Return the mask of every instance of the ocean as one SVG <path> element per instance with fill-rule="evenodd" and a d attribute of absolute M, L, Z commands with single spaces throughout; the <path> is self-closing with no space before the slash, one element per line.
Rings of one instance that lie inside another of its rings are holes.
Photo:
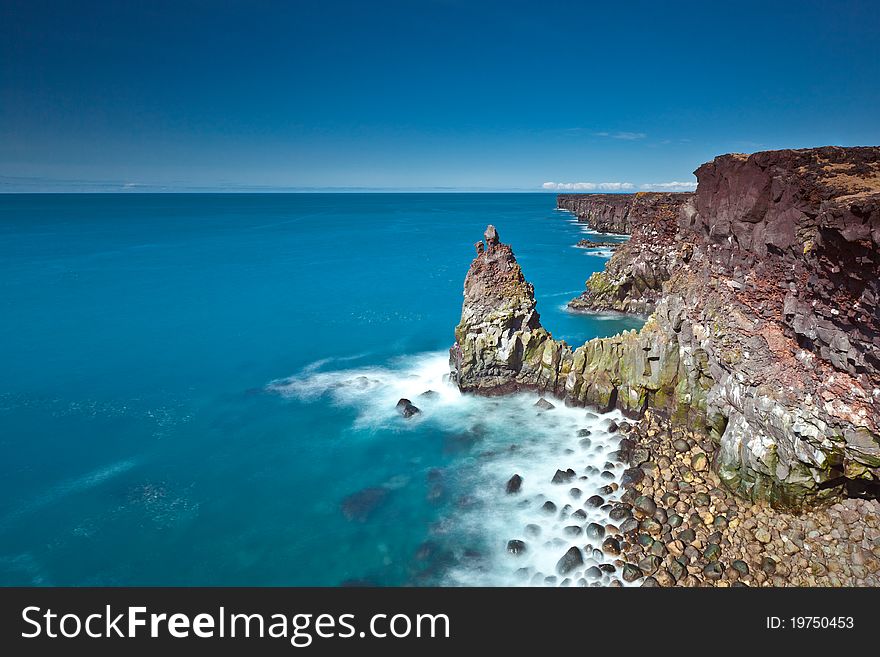
<path fill-rule="evenodd" d="M 0 585 L 467 585 L 608 583 L 600 553 L 585 551 L 586 562 L 564 578 L 555 564 L 570 545 L 599 546 L 573 529 L 567 514 L 620 474 L 620 464 L 607 463 L 617 435 L 604 431 L 610 418 L 563 406 L 541 413 L 532 394 L 490 400 L 463 396 L 444 382 L 448 353 L 461 309 L 463 279 L 486 224 L 494 224 L 534 285 L 544 327 L 573 344 L 641 325 L 635 318 L 574 315 L 563 308 L 609 255 L 573 247 L 586 231 L 547 194 L 375 194 L 216 194 L 0 195 L 0 454 Z M 424 412 L 407 421 L 394 410 L 398 398 L 409 397 Z M 580 477 L 569 485 L 550 484 L 555 470 L 571 465 Z M 506 495 L 505 483 L 515 472 L 524 478 L 520 494 Z M 587 506 L 585 521 L 605 522 L 604 510 Z M 552 514 L 541 510 L 548 499 L 560 509 Z M 525 549 L 507 550 L 512 539 L 524 541 Z"/>

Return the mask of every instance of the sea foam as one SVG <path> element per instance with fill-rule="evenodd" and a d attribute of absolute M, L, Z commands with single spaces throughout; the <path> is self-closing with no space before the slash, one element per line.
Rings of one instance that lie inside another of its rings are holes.
<path fill-rule="evenodd" d="M 449 370 L 447 353 L 427 353 L 396 359 L 386 366 L 323 371 L 321 365 L 309 367 L 298 375 L 269 383 L 270 391 L 307 402 L 326 401 L 357 410 L 357 427 L 417 432 L 431 430 L 479 437 L 473 447 L 453 464 L 459 502 L 449 506 L 435 529 L 436 538 L 457 556 L 439 579 L 441 584 L 470 586 L 579 585 L 605 586 L 620 575 L 607 572 L 613 557 L 601 553 L 602 537 L 588 538 L 586 530 L 591 523 L 606 527 L 611 503 L 619 499 L 618 493 L 605 490 L 601 507 L 588 506 L 586 501 L 606 486 L 618 483 L 624 467 L 612 457 L 619 444 L 619 434 L 607 431 L 611 423 L 624 420 L 618 412 L 599 414 L 580 408 L 566 408 L 560 400 L 552 399 L 555 409 L 540 411 L 535 405 L 539 395 L 519 394 L 494 399 L 462 394 L 446 381 Z M 563 575 L 556 570 L 558 561 L 572 546 L 582 551 L 584 564 Z M 410 399 L 422 412 L 409 420 L 402 419 L 394 407 L 401 397 Z M 516 473 L 523 478 L 520 492 L 508 495 L 505 483 Z M 557 470 L 576 472 L 570 483 L 551 483 Z M 510 540 L 524 541 L 526 550 L 518 555 L 507 551 Z M 552 514 L 542 509 L 548 500 L 557 507 Z M 594 569 L 604 563 L 605 572 Z M 429 389 L 435 394 L 422 396 Z"/>

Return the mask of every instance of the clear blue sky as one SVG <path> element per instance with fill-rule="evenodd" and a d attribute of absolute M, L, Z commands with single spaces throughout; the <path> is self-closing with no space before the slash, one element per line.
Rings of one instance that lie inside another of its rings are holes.
<path fill-rule="evenodd" d="M 636 189 L 656 183 L 691 182 L 694 167 L 720 153 L 791 147 L 880 144 L 880 1 L 602 2 L 430 0 L 360 2 L 227 0 L 116 2 L 1 0 L 0 5 L 0 190 L 378 188 L 541 189 L 543 183 L 629 183 Z"/>

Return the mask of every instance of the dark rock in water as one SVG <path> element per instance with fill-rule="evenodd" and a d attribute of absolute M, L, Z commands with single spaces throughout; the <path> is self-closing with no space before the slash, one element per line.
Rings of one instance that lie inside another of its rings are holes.
<path fill-rule="evenodd" d="M 584 565 L 583 556 L 581 550 L 575 546 L 572 546 L 563 556 L 558 562 L 556 567 L 557 571 L 560 575 L 566 575 L 578 567 Z"/>
<path fill-rule="evenodd" d="M 414 556 L 416 561 L 429 561 L 433 559 L 442 551 L 442 547 L 434 541 L 426 541 L 418 547 Z"/>
<path fill-rule="evenodd" d="M 459 497 L 456 501 L 456 506 L 461 509 L 467 509 L 477 507 L 481 505 L 480 501 L 473 496 L 467 495 Z"/>
<path fill-rule="evenodd" d="M 613 250 L 622 245 L 621 242 L 605 241 L 596 241 L 585 239 L 581 239 L 574 245 L 580 248 L 603 248 Z"/>
<path fill-rule="evenodd" d="M 419 395 L 419 398 L 432 399 L 438 397 L 439 393 L 433 390 L 426 390 Z"/>
<path fill-rule="evenodd" d="M 602 571 L 596 566 L 592 566 L 584 572 L 584 577 L 589 580 L 595 580 L 600 579 L 602 575 Z"/>
<path fill-rule="evenodd" d="M 631 582 L 635 581 L 643 576 L 642 572 L 640 571 L 638 567 L 630 563 L 625 563 L 623 567 L 622 574 L 622 578 L 627 582 Z"/>
<path fill-rule="evenodd" d="M 341 506 L 342 513 L 349 521 L 365 522 L 373 513 L 387 498 L 389 494 L 389 489 L 382 487 L 371 487 L 350 495 L 343 499 Z"/>
<path fill-rule="evenodd" d="M 577 536 L 582 535 L 583 531 L 581 527 L 577 525 L 569 525 L 564 528 L 564 533 L 569 536 Z"/>
<path fill-rule="evenodd" d="M 619 427 L 617 423 L 613 421 L 609 421 L 607 425 L 606 426 L 606 431 L 610 433 L 614 433 L 618 431 Z"/>
<path fill-rule="evenodd" d="M 522 483 L 522 477 L 518 474 L 514 474 L 508 481 L 506 485 L 506 494 L 514 494 L 520 492 L 521 487 Z"/>
<path fill-rule="evenodd" d="M 639 468 L 629 468 L 623 472 L 621 480 L 621 486 L 625 487 L 638 484 L 644 479 L 644 472 Z"/>
<path fill-rule="evenodd" d="M 600 506 L 605 502 L 604 498 L 598 495 L 593 495 L 586 500 L 585 504 L 590 507 L 596 508 Z"/>
<path fill-rule="evenodd" d="M 579 445 L 584 449 L 586 449 L 592 446 L 592 442 L 590 438 L 584 438 L 579 441 Z"/>
<path fill-rule="evenodd" d="M 569 515 L 572 511 L 573 507 L 569 504 L 565 504 L 562 508 L 560 512 L 560 518 L 564 518 Z"/>
<path fill-rule="evenodd" d="M 523 541 L 514 539 L 507 542 L 507 552 L 514 555 L 520 555 L 526 551 L 526 545 Z"/>
<path fill-rule="evenodd" d="M 548 401 L 542 397 L 533 405 L 541 410 L 551 410 L 555 408 L 555 405 Z"/>
<path fill-rule="evenodd" d="M 557 507 L 553 502 L 548 500 L 541 507 L 544 512 L 549 513 L 556 513 Z"/>
<path fill-rule="evenodd" d="M 609 515 L 610 519 L 616 522 L 622 521 L 631 517 L 632 513 L 629 506 L 625 504 L 618 503 L 610 510 Z"/>
<path fill-rule="evenodd" d="M 588 429 L 580 429 L 577 433 L 577 437 L 587 437 L 591 435 L 592 435 L 592 431 Z"/>
<path fill-rule="evenodd" d="M 548 586 L 552 586 L 556 584 L 557 580 L 557 576 L 546 576 L 544 579 L 544 584 Z"/>
<path fill-rule="evenodd" d="M 515 571 L 515 575 L 518 579 L 523 580 L 527 579 L 530 573 L 529 569 L 525 567 L 521 567 Z"/>
<path fill-rule="evenodd" d="M 597 419 L 599 416 L 595 413 L 588 411 L 584 414 L 587 419 Z"/>
<path fill-rule="evenodd" d="M 643 582 L 641 586 L 644 587 L 660 587 L 659 582 L 653 577 L 647 577 Z"/>
<path fill-rule="evenodd" d="M 612 574 L 616 572 L 616 569 L 614 565 L 607 563 L 602 563 L 598 566 L 601 571 L 605 573 Z"/>
<path fill-rule="evenodd" d="M 614 490 L 611 486 L 607 485 L 598 489 L 598 493 L 602 495 L 608 496 L 612 494 Z"/>
<path fill-rule="evenodd" d="M 525 528 L 525 532 L 528 536 L 535 537 L 539 536 L 541 532 L 540 526 L 535 524 L 528 524 Z"/>
<path fill-rule="evenodd" d="M 425 498 L 430 502 L 439 502 L 445 497 L 446 491 L 445 487 L 442 482 L 437 482 L 430 485 Z"/>
<path fill-rule="evenodd" d="M 605 538 L 602 544 L 602 548 L 604 552 L 615 556 L 619 555 L 621 551 L 621 546 L 619 541 L 616 538 L 609 536 Z"/>
<path fill-rule="evenodd" d="M 472 431 L 462 433 L 448 434 L 444 435 L 443 444 L 443 450 L 444 454 L 451 455 L 463 453 L 471 450 L 480 439 L 479 433 Z"/>
<path fill-rule="evenodd" d="M 587 514 L 583 509 L 577 509 L 571 516 L 573 519 L 581 521 L 586 520 Z"/>
<path fill-rule="evenodd" d="M 576 475 L 576 472 L 570 468 L 565 471 L 557 470 L 554 476 L 550 482 L 556 484 L 568 483 L 572 481 Z"/>
<path fill-rule="evenodd" d="M 420 409 L 413 405 L 409 399 L 401 398 L 398 402 L 396 406 L 397 411 L 405 418 L 409 418 L 421 412 Z"/>
<path fill-rule="evenodd" d="M 603 480 L 610 481 L 614 480 L 615 476 L 613 473 L 607 470 L 604 470 L 601 474 L 600 476 Z"/>
<path fill-rule="evenodd" d="M 587 525 L 586 530 L 586 535 L 590 538 L 596 540 L 603 538 L 605 534 L 605 530 L 603 526 L 594 522 Z"/>
<path fill-rule="evenodd" d="M 582 491 L 578 488 L 571 488 L 569 492 L 569 493 L 573 499 L 578 499 L 582 496 Z"/>

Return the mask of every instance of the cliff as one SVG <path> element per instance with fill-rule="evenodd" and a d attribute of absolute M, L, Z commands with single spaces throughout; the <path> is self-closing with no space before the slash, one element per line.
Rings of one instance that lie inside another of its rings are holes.
<path fill-rule="evenodd" d="M 633 195 L 619 195 L 610 206 L 606 200 L 582 200 L 581 205 L 589 208 L 593 214 L 585 214 L 585 220 L 590 221 L 592 216 L 601 216 L 621 207 L 621 196 L 627 201 L 625 219 L 631 238 L 617 249 L 603 271 L 594 273 L 586 283 L 587 290 L 568 304 L 570 309 L 578 311 L 615 311 L 650 315 L 661 295 L 663 283 L 668 280 L 676 267 L 690 257 L 691 249 L 689 244 L 679 242 L 677 238 L 679 212 L 684 204 L 691 202 L 693 195 L 682 193 L 638 193 Z"/>
<path fill-rule="evenodd" d="M 640 192 L 635 194 L 558 194 L 557 199 L 557 207 L 572 212 L 580 221 L 596 231 L 620 234 L 631 234 L 634 227 L 643 223 L 646 217 L 652 216 L 655 203 L 677 203 L 687 201 L 693 194 L 687 193 Z"/>
<path fill-rule="evenodd" d="M 596 220 L 632 231 L 630 246 L 617 250 L 605 274 L 617 281 L 631 259 L 643 258 L 639 271 L 655 268 L 650 283 L 638 291 L 654 311 L 642 330 L 589 341 L 576 349 L 553 339 L 540 323 L 531 287 L 525 280 L 510 248 L 496 240 L 473 261 L 465 283 L 465 301 L 451 356 L 453 378 L 463 390 L 487 395 L 531 389 L 562 398 L 569 404 L 617 408 L 634 417 L 653 407 L 673 424 L 684 424 L 709 436 L 714 443 L 713 466 L 723 482 L 741 496 L 796 508 L 876 486 L 880 475 L 880 319 L 877 306 L 880 282 L 880 148 L 824 148 L 721 156 L 697 169 L 697 192 L 634 215 L 635 198 L 615 197 Z M 584 199 L 560 197 L 589 215 Z"/>

